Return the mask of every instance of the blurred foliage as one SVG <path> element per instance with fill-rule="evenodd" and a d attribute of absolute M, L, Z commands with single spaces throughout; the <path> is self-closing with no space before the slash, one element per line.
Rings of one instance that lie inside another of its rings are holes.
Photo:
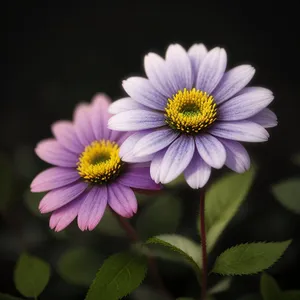
<path fill-rule="evenodd" d="M 272 191 L 277 200 L 285 207 L 289 210 L 295 213 L 300 214 L 300 177 L 296 178 L 290 178 L 280 182 L 272 186 Z"/>
<path fill-rule="evenodd" d="M 178 198 L 171 195 L 165 194 L 166 195 L 156 197 L 148 206 L 139 214 L 136 225 L 139 236 L 142 240 L 146 240 L 151 237 L 157 235 L 165 233 L 171 233 L 175 232 L 179 223 L 182 211 L 180 202 Z"/>
<path fill-rule="evenodd" d="M 99 224 L 96 228 L 99 232 L 105 235 L 113 236 L 118 237 L 124 237 L 127 235 L 126 234 L 122 228 L 121 228 L 119 223 L 113 215 L 110 209 L 106 209 L 104 214 Z"/>
<path fill-rule="evenodd" d="M 263 300 L 299 300 L 300 298 L 300 290 L 298 290 L 282 291 L 274 278 L 270 275 L 266 273 L 263 273 L 261 277 L 260 284 L 260 289 Z"/>
<path fill-rule="evenodd" d="M 61 277 L 68 282 L 72 284 L 78 285 L 89 286 L 93 280 L 103 260 L 102 256 L 90 249 L 82 247 L 77 247 L 75 248 L 71 248 L 65 251 L 60 257 L 57 263 L 57 270 Z"/>
<path fill-rule="evenodd" d="M 50 265 L 46 262 L 39 258 L 24 253 L 20 256 L 15 269 L 14 275 L 14 279 L 16 287 L 21 294 L 26 297 L 31 297 L 37 299 L 44 289 L 48 283 L 50 276 Z"/>
<path fill-rule="evenodd" d="M 39 203 L 46 193 L 32 193 L 29 189 L 25 192 L 24 197 L 25 203 L 29 211 L 34 215 L 41 218 L 46 218 L 47 216 L 48 215 L 42 214 L 41 214 L 38 208 L 39 204 Z"/>
<path fill-rule="evenodd" d="M 0 300 L 24 300 L 21 298 L 16 297 L 6 294 L 0 293 Z"/>

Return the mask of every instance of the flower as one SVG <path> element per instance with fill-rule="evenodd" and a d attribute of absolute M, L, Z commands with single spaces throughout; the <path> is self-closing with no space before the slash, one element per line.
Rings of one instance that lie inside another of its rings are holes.
<path fill-rule="evenodd" d="M 55 166 L 44 171 L 35 177 L 31 185 L 31 192 L 40 192 L 49 191 L 40 202 L 39 207 L 41 213 L 53 212 L 50 218 L 50 227 L 58 231 L 64 229 L 78 216 L 78 225 L 81 230 L 93 230 L 101 219 L 108 204 L 117 214 L 126 217 L 131 217 L 137 210 L 137 201 L 132 189 L 151 190 L 158 190 L 161 186 L 155 183 L 150 176 L 149 164 L 127 164 L 119 157 L 119 149 L 128 133 L 113 131 L 107 128 L 107 122 L 109 118 L 108 107 L 111 101 L 103 94 L 99 94 L 94 97 L 91 104 L 82 103 L 77 106 L 74 115 L 74 123 L 67 121 L 58 121 L 51 126 L 55 139 L 47 139 L 39 142 L 35 150 L 37 155 L 43 160 Z M 145 160 L 140 158 L 141 162 Z"/>
<path fill-rule="evenodd" d="M 248 153 L 238 141 L 249 142 L 262 142 L 267 140 L 269 135 L 265 128 L 276 126 L 277 122 L 275 114 L 266 107 L 273 101 L 273 95 L 270 90 L 260 87 L 246 87 L 254 75 L 255 71 L 251 65 L 241 65 L 226 71 L 227 57 L 225 50 L 218 47 L 208 51 L 203 44 L 195 44 L 187 52 L 181 45 L 173 44 L 168 47 L 165 60 L 153 52 L 145 56 L 144 63 L 145 71 L 148 79 L 140 77 L 131 77 L 123 82 L 123 87 L 130 97 L 120 99 L 111 105 L 109 111 L 115 115 L 109 119 L 108 127 L 112 129 L 136 132 L 125 141 L 120 150 L 120 156 L 125 161 L 133 161 L 147 155 L 151 162 L 150 173 L 156 183 L 167 183 L 173 180 L 183 172 L 187 183 L 193 188 L 202 188 L 209 179 L 212 167 L 218 169 L 225 165 L 236 172 L 242 173 L 250 167 L 250 161 Z"/>

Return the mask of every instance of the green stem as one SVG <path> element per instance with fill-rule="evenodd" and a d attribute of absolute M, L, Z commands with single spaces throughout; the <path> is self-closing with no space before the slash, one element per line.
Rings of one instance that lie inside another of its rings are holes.
<path fill-rule="evenodd" d="M 207 285 L 207 256 L 206 241 L 205 220 L 205 191 L 203 188 L 200 192 L 200 230 L 201 238 L 202 258 L 202 283 L 201 296 L 201 300 L 205 300 L 206 299 Z"/>

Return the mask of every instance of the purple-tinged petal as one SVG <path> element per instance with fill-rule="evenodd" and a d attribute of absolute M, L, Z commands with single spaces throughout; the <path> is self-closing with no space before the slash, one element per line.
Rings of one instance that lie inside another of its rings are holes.
<path fill-rule="evenodd" d="M 255 70 L 252 66 L 248 65 L 240 65 L 226 72 L 216 88 L 214 89 L 213 94 L 216 104 L 220 104 L 226 100 L 233 96 L 244 88 L 248 84 L 255 74 Z"/>
<path fill-rule="evenodd" d="M 194 138 L 190 136 L 186 136 L 182 135 L 171 144 L 168 148 L 163 158 L 160 170 L 160 182 L 164 184 L 170 182 L 176 178 L 183 172 L 190 162 L 193 156 L 195 148 L 195 143 Z"/>
<path fill-rule="evenodd" d="M 170 81 L 174 87 L 176 91 L 185 89 L 191 89 L 193 84 L 192 71 L 191 63 L 186 51 L 181 45 L 177 44 L 173 44 L 168 47 L 166 54 L 166 62 L 169 74 Z M 165 104 L 163 108 L 164 110 Z"/>
<path fill-rule="evenodd" d="M 84 192 L 88 186 L 85 182 L 79 182 L 77 183 L 72 183 L 66 186 L 56 189 L 52 190 L 45 195 L 41 201 L 39 205 L 39 210 L 40 208 L 41 213 L 45 213 L 53 211 L 65 205 L 70 202 L 76 198 Z"/>
<path fill-rule="evenodd" d="M 207 182 L 210 176 L 211 172 L 211 167 L 207 164 L 204 161 L 196 151 L 195 151 L 194 155 L 190 163 L 184 172 L 184 176 L 189 186 L 194 189 L 198 189 L 203 187 Z"/>
<path fill-rule="evenodd" d="M 225 165 L 229 168 L 238 173 L 242 173 L 249 169 L 250 167 L 250 158 L 245 148 L 238 142 L 224 139 L 220 139 L 220 140 L 223 144 L 226 150 L 226 160 Z"/>
<path fill-rule="evenodd" d="M 144 66 L 146 74 L 149 79 L 151 83 L 156 89 L 158 91 L 163 95 L 169 98 L 174 94 L 177 92 L 174 88 L 172 84 L 169 79 L 168 70 L 166 63 L 160 56 L 154 53 L 150 53 L 145 56 L 144 61 Z"/>
<path fill-rule="evenodd" d="M 163 149 L 169 145 L 179 136 L 179 132 L 175 132 L 175 131 L 169 128 L 163 128 L 158 130 L 157 130 L 150 133 L 141 138 L 136 144 L 133 149 L 133 153 L 135 156 L 140 157 L 152 154 L 158 152 L 158 151 Z"/>
<path fill-rule="evenodd" d="M 218 109 L 218 120 L 230 121 L 234 121 L 241 120 L 248 118 L 254 115 L 271 103 L 274 97 L 271 91 L 267 89 L 259 87 L 250 87 L 248 88 L 244 88 L 238 95 L 222 104 Z"/>
<path fill-rule="evenodd" d="M 58 142 L 68 150 L 77 154 L 81 153 L 84 149 L 83 145 L 80 142 L 76 134 L 73 124 L 69 121 L 59 121 L 54 123 L 51 127 L 53 133 Z"/>
<path fill-rule="evenodd" d="M 197 78 L 199 67 L 207 53 L 207 50 L 204 44 L 194 44 L 188 51 L 188 55 L 190 59 L 192 67 L 193 75 L 193 84 L 195 84 Z"/>
<path fill-rule="evenodd" d="M 38 143 L 36 148 L 35 151 L 38 156 L 43 160 L 51 164 L 62 167 L 76 167 L 76 166 L 78 159 L 78 155 L 75 154 L 67 150 L 54 139 L 47 139 Z"/>
<path fill-rule="evenodd" d="M 110 134 L 108 139 L 111 141 L 115 142 L 120 146 L 129 136 L 133 134 L 132 132 L 126 132 L 120 131 L 110 130 Z"/>
<path fill-rule="evenodd" d="M 113 183 L 108 186 L 108 202 L 111 208 L 118 214 L 124 217 L 129 218 L 133 216 L 137 211 L 138 206 L 136 198 L 131 188 L 125 186 L 117 183 Z"/>
<path fill-rule="evenodd" d="M 51 229 L 53 229 L 57 232 L 58 232 L 66 228 L 77 216 L 83 199 L 84 199 L 85 195 L 86 194 L 82 194 L 76 199 L 67 204 L 60 208 L 54 211 L 51 215 L 49 224 Z"/>
<path fill-rule="evenodd" d="M 90 109 L 90 119 L 89 121 L 92 127 L 91 132 L 95 133 L 91 136 L 93 136 L 95 140 L 108 139 L 109 133 L 110 131 L 107 126 L 108 119 L 109 119 L 111 115 L 108 112 L 109 105 L 111 104 L 110 98 L 107 95 L 101 93 L 97 94 L 93 97 L 92 102 Z"/>
<path fill-rule="evenodd" d="M 161 189 L 161 185 L 155 183 L 152 179 L 150 175 L 150 171 L 149 167 L 143 168 L 145 167 L 133 167 L 135 168 L 131 168 L 118 179 L 118 182 L 125 186 L 138 189 L 153 190 L 159 190 Z"/>
<path fill-rule="evenodd" d="M 196 88 L 210 94 L 214 89 L 217 85 L 223 76 L 226 68 L 227 60 L 227 56 L 225 50 L 222 48 L 216 47 L 208 52 L 201 64 L 198 73 L 196 84 Z"/>
<path fill-rule="evenodd" d="M 195 137 L 195 141 L 197 149 L 200 155 L 205 162 L 212 167 L 216 168 L 217 169 L 221 168 L 224 164 L 226 159 L 226 152 L 224 147 L 220 141 L 216 138 L 211 135 L 207 134 L 202 134 Z"/>
<path fill-rule="evenodd" d="M 268 140 L 269 136 L 268 132 L 261 126 L 253 122 L 247 121 L 243 121 L 221 122 L 215 124 L 209 129 L 209 133 L 215 136 L 220 137 L 227 139 L 240 141 L 251 142 L 263 142 Z"/>
<path fill-rule="evenodd" d="M 269 128 L 277 126 L 278 122 L 277 123 L 277 118 L 274 112 L 267 108 L 265 108 L 259 112 L 246 120 L 254 122 L 264 127 L 265 128 Z"/>
<path fill-rule="evenodd" d="M 119 154 L 122 160 L 122 161 L 134 163 L 132 162 L 146 162 L 151 160 L 153 156 L 153 155 L 142 157 L 136 157 L 133 153 L 133 149 L 137 142 L 144 136 L 148 134 L 152 130 L 146 130 L 138 132 L 137 132 L 129 136 L 121 145 L 120 149 Z"/>
<path fill-rule="evenodd" d="M 126 80 L 124 80 L 122 84 L 124 89 L 130 97 L 139 103 L 147 107 L 157 110 L 163 111 L 166 105 L 168 99 L 164 96 L 159 93 L 151 83 L 148 79 L 140 77 L 131 77 Z"/>
<path fill-rule="evenodd" d="M 91 122 L 91 108 L 88 104 L 82 103 L 76 107 L 74 114 L 74 123 L 75 131 L 77 135 L 79 140 L 83 146 L 87 146 L 96 139 L 93 130 Z"/>
<path fill-rule="evenodd" d="M 97 226 L 101 219 L 104 213 L 107 203 L 108 195 L 107 188 L 104 184 L 103 186 L 96 186 L 92 188 L 92 189 L 88 191 L 86 196 L 80 207 L 78 214 L 78 226 L 82 231 L 87 230 L 93 230 Z"/>
<path fill-rule="evenodd" d="M 160 172 L 163 158 L 168 148 L 166 148 L 156 153 L 153 158 L 151 162 L 150 169 L 150 174 L 152 179 L 158 184 L 160 181 Z"/>
<path fill-rule="evenodd" d="M 147 108 L 146 107 L 138 102 L 129 97 L 126 97 L 113 102 L 109 107 L 108 111 L 112 114 L 116 114 L 122 112 L 130 110 L 143 109 Z"/>
<path fill-rule="evenodd" d="M 79 179 L 80 175 L 77 173 L 75 169 L 69 168 L 64 168 L 54 167 L 45 170 L 37 175 L 32 182 L 30 187 L 32 192 L 42 192 L 47 191 L 61 187 L 69 184 Z"/>
<path fill-rule="evenodd" d="M 132 110 L 130 111 L 122 112 L 118 114 L 111 117 L 108 122 L 108 127 L 113 130 L 126 131 L 132 131 L 141 130 L 160 127 L 165 125 L 165 118 L 163 113 L 146 110 Z"/>

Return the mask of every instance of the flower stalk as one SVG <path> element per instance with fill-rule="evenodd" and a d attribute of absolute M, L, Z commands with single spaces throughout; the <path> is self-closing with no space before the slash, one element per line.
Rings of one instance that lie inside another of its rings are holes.
<path fill-rule="evenodd" d="M 200 229 L 201 239 L 202 259 L 202 279 L 201 300 L 205 300 L 206 299 L 207 285 L 207 257 L 206 240 L 205 219 L 205 191 L 203 187 L 200 192 Z"/>

